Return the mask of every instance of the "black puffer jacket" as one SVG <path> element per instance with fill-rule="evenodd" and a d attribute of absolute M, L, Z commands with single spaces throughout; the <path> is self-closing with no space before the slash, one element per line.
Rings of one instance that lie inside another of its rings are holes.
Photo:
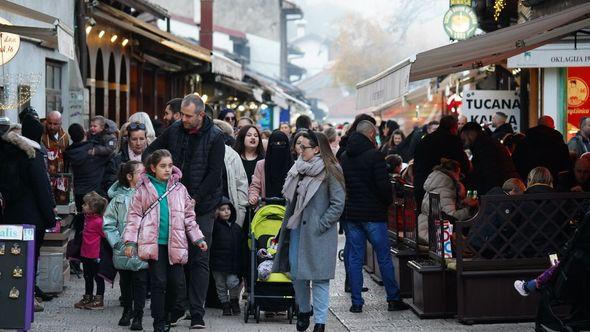
<path fill-rule="evenodd" d="M 520 178 L 507 149 L 497 140 L 491 137 L 481 134 L 475 141 L 471 149 L 473 156 L 472 162 L 473 164 L 473 171 L 470 177 L 472 179 L 476 189 L 480 195 L 487 194 L 493 187 L 501 187 L 505 181 L 511 178 Z"/>
<path fill-rule="evenodd" d="M 234 207 L 228 199 L 224 197 L 220 205 L 229 204 L 232 214 L 229 223 L 217 218 L 214 223 L 211 247 L 210 257 L 211 270 L 214 271 L 236 274 L 240 271 L 243 256 L 247 251 L 245 247 L 246 241 L 241 227 L 235 223 L 236 219 L 236 211 Z"/>
<path fill-rule="evenodd" d="M 55 204 L 47 172 L 42 155 L 39 150 L 39 145 L 14 133 L 5 133 L 0 140 L 0 190 L 5 197 L 5 205 L 2 222 L 6 224 L 29 224 L 34 225 L 39 229 L 46 229 L 55 226 L 55 216 L 54 212 Z"/>
<path fill-rule="evenodd" d="M 392 200 L 392 190 L 389 183 L 384 154 L 378 151 L 372 142 L 365 135 L 358 133 L 353 133 L 348 140 L 346 150 L 341 157 L 341 165 L 344 174 L 346 187 L 346 202 L 343 215 L 343 219 L 353 221 L 372 221 L 387 222 L 387 209 Z"/>
<path fill-rule="evenodd" d="M 147 148 L 143 155 L 143 159 L 157 149 L 166 149 L 171 152 L 174 164 L 182 171 L 183 177 L 181 181 L 186 187 L 190 195 L 196 202 L 195 210 L 198 215 L 202 215 L 214 210 L 221 200 L 222 194 L 222 171 L 224 164 L 225 147 L 223 133 L 212 123 L 214 122 L 206 115 L 201 129 L 196 133 L 190 134 L 183 126 L 181 121 L 175 122 Z"/>
<path fill-rule="evenodd" d="M 127 147 L 124 147 L 116 154 L 111 158 L 110 158 L 105 170 L 102 182 L 101 187 L 103 193 L 107 193 L 112 184 L 117 181 L 119 169 L 122 164 L 127 162 L 130 160 L 128 151 Z"/>
<path fill-rule="evenodd" d="M 529 129 L 525 133 L 526 137 L 517 147 L 512 157 L 517 170 L 523 179 L 527 178 L 528 174 L 533 168 L 541 166 L 548 168 L 553 176 L 554 182 L 557 180 L 559 172 L 570 170 L 572 166 L 568 148 L 564 141 L 562 134 L 556 130 L 545 126 L 540 125 Z"/>
<path fill-rule="evenodd" d="M 109 160 L 109 156 L 92 156 L 88 154 L 88 151 L 96 145 L 90 141 L 84 141 L 82 142 L 74 143 L 68 147 L 64 153 L 64 158 L 67 164 L 71 167 L 74 178 L 74 193 L 77 195 L 82 195 L 94 191 L 101 192 L 101 184 L 106 165 Z"/>

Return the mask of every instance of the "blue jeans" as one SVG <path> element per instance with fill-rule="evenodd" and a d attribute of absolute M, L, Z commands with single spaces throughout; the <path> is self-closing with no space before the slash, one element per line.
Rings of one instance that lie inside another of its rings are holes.
<path fill-rule="evenodd" d="M 395 279 L 394 267 L 392 261 L 390 251 L 390 245 L 387 230 L 387 222 L 379 222 L 347 221 L 346 238 L 346 244 L 348 248 L 348 271 L 351 290 L 351 299 L 353 305 L 363 305 L 364 301 L 362 297 L 363 275 L 362 271 L 364 260 L 367 240 L 371 243 L 375 251 L 387 295 L 387 301 L 399 300 L 399 286 Z"/>
<path fill-rule="evenodd" d="M 300 226 L 298 228 L 290 231 L 289 256 L 290 271 L 292 275 L 292 280 L 295 293 L 295 298 L 296 302 L 299 307 L 299 311 L 303 313 L 311 312 L 310 287 L 313 294 L 314 322 L 317 324 L 326 324 L 329 305 L 329 280 L 311 280 L 295 279 L 298 267 L 298 256 L 300 232 Z"/>

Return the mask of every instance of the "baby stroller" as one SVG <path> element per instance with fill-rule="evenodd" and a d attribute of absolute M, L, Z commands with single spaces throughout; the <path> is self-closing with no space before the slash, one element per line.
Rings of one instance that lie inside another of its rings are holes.
<path fill-rule="evenodd" d="M 258 324 L 260 320 L 260 311 L 267 311 L 274 312 L 287 311 L 288 322 L 291 324 L 294 316 L 295 308 L 295 295 L 291 280 L 288 276 L 282 273 L 271 273 L 266 281 L 263 281 L 258 278 L 258 264 L 262 261 L 256 257 L 258 250 L 262 248 L 268 248 L 272 239 L 278 236 L 285 212 L 284 199 L 270 198 L 262 198 L 261 202 L 266 204 L 257 211 L 253 218 L 251 223 L 248 244 L 251 256 L 250 265 L 250 290 L 244 312 L 244 322 L 247 323 L 250 315 L 253 315 Z"/>
<path fill-rule="evenodd" d="M 549 284 L 541 289 L 541 299 L 538 306 L 535 331 L 571 331 L 590 330 L 590 213 L 587 213 L 582 222 L 578 224 L 574 235 L 560 251 L 560 261 L 555 274 Z"/>

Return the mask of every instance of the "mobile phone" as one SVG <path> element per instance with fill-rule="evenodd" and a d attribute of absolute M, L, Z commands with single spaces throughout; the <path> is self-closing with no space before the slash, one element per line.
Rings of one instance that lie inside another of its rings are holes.
<path fill-rule="evenodd" d="M 551 265 L 554 266 L 558 263 L 558 258 L 557 254 L 550 254 L 549 256 L 549 260 Z"/>

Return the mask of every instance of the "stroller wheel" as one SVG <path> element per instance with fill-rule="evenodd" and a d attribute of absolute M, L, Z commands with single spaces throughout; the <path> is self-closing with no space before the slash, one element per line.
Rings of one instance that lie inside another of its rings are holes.
<path fill-rule="evenodd" d="M 293 306 L 291 306 L 288 308 L 287 315 L 289 321 L 289 324 L 292 324 L 293 318 Z"/>
<path fill-rule="evenodd" d="M 247 301 L 244 306 L 244 323 L 248 323 L 249 315 L 250 315 L 249 308 L 249 304 Z"/>
<path fill-rule="evenodd" d="M 254 315 L 256 320 L 257 325 L 258 324 L 260 320 L 260 307 L 258 304 L 255 309 Z"/>
<path fill-rule="evenodd" d="M 344 249 L 340 249 L 342 250 L 339 250 L 338 254 L 338 258 L 340 261 L 344 261 Z"/>

